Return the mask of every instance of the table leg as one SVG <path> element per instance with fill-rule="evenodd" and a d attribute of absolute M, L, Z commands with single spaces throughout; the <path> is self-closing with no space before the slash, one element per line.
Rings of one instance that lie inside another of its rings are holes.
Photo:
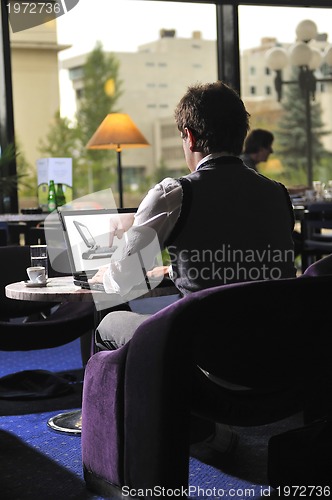
<path fill-rule="evenodd" d="M 79 410 L 75 410 L 71 412 L 66 412 L 55 415 L 57 416 L 52 417 L 48 420 L 47 425 L 54 430 L 65 433 L 74 434 L 81 434 L 82 424 L 82 412 L 80 408 Z"/>
<path fill-rule="evenodd" d="M 59 432 L 78 435 L 81 434 L 82 424 L 82 410 L 80 409 L 69 412 L 64 412 L 56 415 L 48 420 L 47 425 L 52 429 Z M 106 314 L 113 310 L 120 308 L 118 307 L 115 308 L 105 309 L 98 311 L 95 307 L 95 313 L 94 322 L 96 328 L 100 322 Z M 91 354 L 95 353 L 94 331 L 92 332 L 91 347 Z M 82 343 L 86 344 L 86 337 L 81 343 L 81 351 L 83 355 L 83 349 Z M 124 305 L 123 304 L 122 308 L 128 309 L 128 306 Z M 84 350 L 86 353 L 86 348 Z M 84 358 L 83 363 L 84 365 Z"/>

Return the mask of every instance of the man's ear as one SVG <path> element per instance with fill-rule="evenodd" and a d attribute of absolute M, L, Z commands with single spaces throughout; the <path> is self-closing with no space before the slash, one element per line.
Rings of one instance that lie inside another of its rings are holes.
<path fill-rule="evenodd" d="M 186 129 L 187 135 L 188 135 L 189 145 L 190 151 L 194 152 L 195 151 L 196 139 L 191 130 L 190 129 Z"/>

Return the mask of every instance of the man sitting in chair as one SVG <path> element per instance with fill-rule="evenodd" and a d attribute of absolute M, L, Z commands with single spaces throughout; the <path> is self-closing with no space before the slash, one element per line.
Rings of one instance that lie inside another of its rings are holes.
<path fill-rule="evenodd" d="M 125 295 L 131 287 L 137 284 L 143 273 L 132 266 L 132 256 L 143 248 L 146 228 L 154 229 L 161 249 L 167 248 L 171 259 L 170 276 L 182 296 L 207 288 L 235 282 L 295 277 L 294 254 L 292 234 L 294 223 L 292 205 L 286 188 L 280 183 L 267 178 L 246 166 L 240 157 L 249 127 L 249 115 L 242 101 L 236 92 L 221 81 L 212 83 L 200 84 L 189 87 L 175 109 L 175 120 L 180 133 L 185 158 L 190 174 L 178 179 L 166 178 L 151 189 L 138 207 L 133 227 L 120 259 L 99 270 L 91 281 L 104 283 L 106 291 Z M 96 330 L 96 344 L 99 349 L 117 349 L 129 341 L 138 326 L 145 320 L 147 316 L 129 311 L 113 311 L 104 317 Z M 145 262 L 145 269 L 152 269 L 155 255 L 150 255 L 150 262 Z"/>

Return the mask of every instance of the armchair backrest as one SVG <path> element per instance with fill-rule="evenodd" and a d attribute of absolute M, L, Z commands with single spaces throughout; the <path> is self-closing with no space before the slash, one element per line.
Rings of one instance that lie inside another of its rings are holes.
<path fill-rule="evenodd" d="M 156 314 L 141 326 L 135 334 L 128 356 L 136 342 L 142 343 L 145 334 L 151 343 L 150 329 L 159 327 L 174 350 L 177 345 L 184 345 L 185 354 L 190 354 L 195 362 L 209 372 L 232 383 L 260 388 L 288 383 L 290 375 L 297 377 L 303 358 L 318 341 L 327 343 L 328 337 L 327 332 L 328 328 L 327 319 L 324 330 L 322 323 L 316 322 L 319 311 L 328 311 L 330 307 L 332 283 L 332 276 L 298 278 L 240 283 L 212 288 L 190 295 Z M 173 321 L 169 324 L 170 320 L 178 315 L 182 318 L 181 322 Z"/>

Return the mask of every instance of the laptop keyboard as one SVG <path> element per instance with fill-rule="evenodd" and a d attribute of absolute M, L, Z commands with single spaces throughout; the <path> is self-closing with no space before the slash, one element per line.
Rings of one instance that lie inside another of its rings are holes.
<path fill-rule="evenodd" d="M 114 246 L 110 247 L 100 247 L 94 250 L 93 249 L 93 253 L 99 254 L 106 253 L 114 253 L 117 248 L 117 246 Z"/>

